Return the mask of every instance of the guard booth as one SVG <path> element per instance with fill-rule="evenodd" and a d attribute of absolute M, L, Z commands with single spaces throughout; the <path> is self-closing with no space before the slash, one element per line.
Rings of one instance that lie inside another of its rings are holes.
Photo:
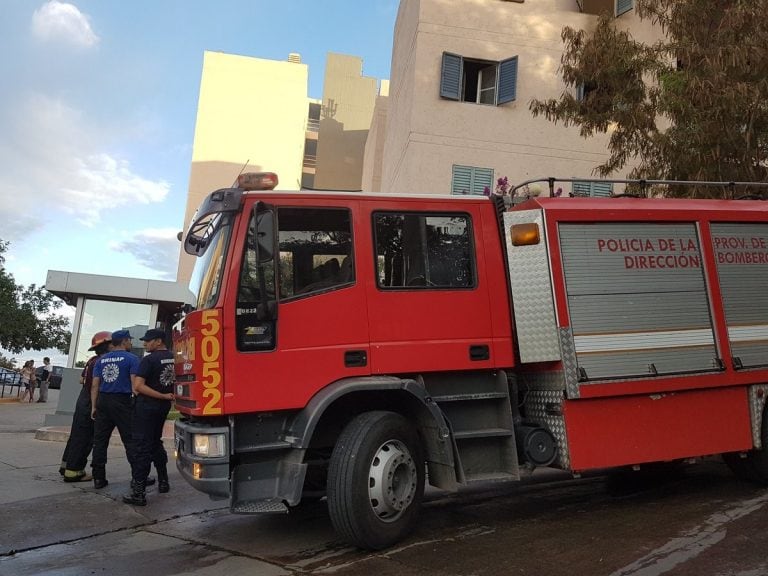
<path fill-rule="evenodd" d="M 133 352 L 140 357 L 144 354 L 143 345 L 139 339 L 149 327 L 163 329 L 170 335 L 170 329 L 182 305 L 194 303 L 194 297 L 186 285 L 174 282 L 48 270 L 45 288 L 71 306 L 76 307 L 67 365 L 63 375 L 56 414 L 47 416 L 45 425 L 66 425 L 70 423 L 79 390 L 79 374 L 82 366 L 93 353 L 88 351 L 93 334 L 101 330 L 113 331 L 127 328 L 133 337 Z M 166 342 L 171 347 L 172 341 Z"/>

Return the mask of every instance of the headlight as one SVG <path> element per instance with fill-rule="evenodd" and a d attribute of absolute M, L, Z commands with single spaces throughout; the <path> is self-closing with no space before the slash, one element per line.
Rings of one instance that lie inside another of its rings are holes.
<path fill-rule="evenodd" d="M 193 442 L 193 454 L 197 456 L 208 457 L 224 457 L 226 454 L 226 442 L 224 434 L 193 434 L 192 438 Z"/>

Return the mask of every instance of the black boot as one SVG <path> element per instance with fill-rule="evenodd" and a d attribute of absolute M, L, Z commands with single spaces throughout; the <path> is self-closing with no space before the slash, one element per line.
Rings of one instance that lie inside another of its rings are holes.
<path fill-rule="evenodd" d="M 158 493 L 169 493 L 170 489 L 168 474 L 167 469 L 165 465 L 157 466 L 156 464 L 156 468 L 158 476 Z"/>
<path fill-rule="evenodd" d="M 139 506 L 146 506 L 146 490 L 145 481 L 132 481 L 132 491 L 122 497 L 123 503 Z"/>
<path fill-rule="evenodd" d="M 156 482 L 155 478 L 153 477 L 148 477 L 145 482 L 145 487 L 153 486 Z M 132 479 L 130 484 L 132 490 L 134 487 L 134 482 L 136 482 Z"/>

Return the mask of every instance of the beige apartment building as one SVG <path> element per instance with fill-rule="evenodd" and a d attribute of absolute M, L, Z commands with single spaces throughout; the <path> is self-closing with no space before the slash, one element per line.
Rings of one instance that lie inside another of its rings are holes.
<path fill-rule="evenodd" d="M 566 88 L 558 73 L 563 47 L 561 32 L 564 25 L 588 30 L 595 25 L 598 12 L 611 11 L 621 28 L 628 29 L 636 39 L 652 39 L 657 32 L 636 17 L 632 0 L 480 0 L 453 2 L 442 0 L 401 0 L 394 33 L 389 98 L 380 98 L 373 116 L 365 162 L 363 186 L 365 190 L 402 193 L 482 193 L 486 186 L 493 190 L 497 179 L 506 176 L 511 183 L 548 176 L 585 178 L 576 193 L 608 194 L 611 190 L 588 181 L 596 166 L 606 159 L 607 136 L 584 140 L 575 129 L 532 116 L 528 107 L 531 99 L 557 98 Z"/>
<path fill-rule="evenodd" d="M 361 190 L 364 150 L 377 96 L 378 81 L 362 75 L 362 60 L 358 57 L 335 54 L 327 54 L 322 100 L 311 99 L 308 95 L 308 67 L 297 54 L 291 54 L 285 62 L 214 52 L 204 52 L 188 194 L 184 222 L 186 227 L 194 212 L 207 194 L 219 188 L 231 186 L 241 171 L 270 171 L 278 174 L 279 188 L 285 190 L 316 189 Z M 176 280 L 186 285 L 191 275 L 194 260 L 181 249 Z"/>

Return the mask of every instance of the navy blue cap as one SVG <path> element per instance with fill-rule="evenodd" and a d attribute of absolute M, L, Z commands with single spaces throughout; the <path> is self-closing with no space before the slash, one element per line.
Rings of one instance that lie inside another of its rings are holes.
<path fill-rule="evenodd" d="M 156 339 L 161 339 L 165 342 L 166 336 L 165 332 L 159 329 L 148 329 L 144 335 L 140 340 L 145 341 L 150 341 Z"/>
<path fill-rule="evenodd" d="M 119 330 L 112 333 L 111 338 L 112 343 L 116 345 L 119 342 L 123 340 L 132 338 L 131 334 L 130 334 L 129 330 Z"/>

